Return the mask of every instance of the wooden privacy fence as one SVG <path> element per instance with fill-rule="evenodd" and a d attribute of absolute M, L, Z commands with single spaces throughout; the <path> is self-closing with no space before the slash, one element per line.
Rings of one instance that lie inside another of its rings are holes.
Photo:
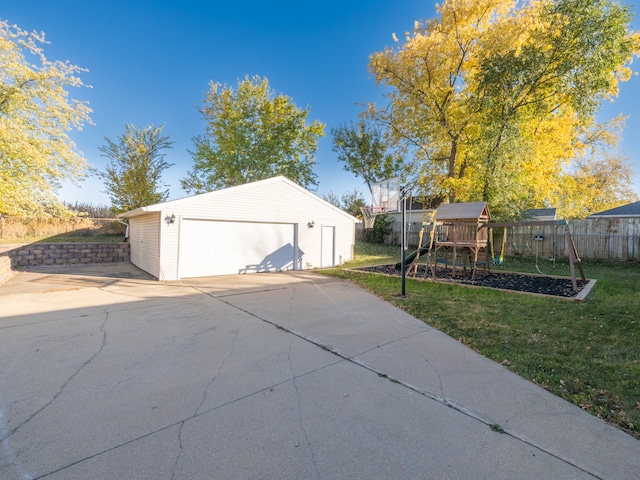
<path fill-rule="evenodd" d="M 577 251 L 581 259 L 588 260 L 621 261 L 640 261 L 640 218 L 603 218 L 599 219 L 585 219 L 568 221 L 570 231 Z M 540 259 L 568 258 L 564 234 L 564 226 L 560 225 L 528 226 L 506 227 L 505 255 L 531 257 L 538 255 Z M 415 248 L 418 243 L 419 233 L 423 226 L 420 222 L 408 223 L 407 242 L 410 248 Z M 386 244 L 401 245 L 401 222 L 396 222 L 391 225 L 393 230 L 385 239 Z M 501 250 L 504 228 L 493 228 L 494 251 L 497 255 Z M 425 235 L 430 232 L 430 223 L 425 228 Z"/>
<path fill-rule="evenodd" d="M 626 261 L 640 261 L 640 218 L 604 218 L 600 219 L 591 219 L 568 221 L 577 251 L 583 259 Z"/>

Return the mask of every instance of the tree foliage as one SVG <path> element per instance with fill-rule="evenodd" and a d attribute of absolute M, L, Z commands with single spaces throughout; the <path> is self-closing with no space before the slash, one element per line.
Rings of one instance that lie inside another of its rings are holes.
<path fill-rule="evenodd" d="M 389 152 L 387 146 L 382 137 L 380 131 L 361 119 L 357 124 L 343 125 L 331 130 L 333 138 L 333 151 L 337 153 L 338 160 L 343 163 L 343 169 L 361 178 L 368 187 L 371 194 L 373 184 L 389 178 L 403 176 L 403 162 L 402 158 Z"/>
<path fill-rule="evenodd" d="M 173 143 L 168 136 L 162 134 L 163 126 L 140 128 L 127 124 L 124 135 L 118 136 L 117 142 L 112 142 L 109 138 L 105 137 L 107 143 L 99 148 L 103 155 L 110 160 L 104 171 L 98 174 L 104 181 L 112 204 L 111 208 L 114 213 L 120 213 L 164 201 L 168 198 L 169 190 L 161 191 L 162 173 L 173 164 L 166 163 L 164 150 L 171 147 Z"/>
<path fill-rule="evenodd" d="M 451 201 L 486 200 L 492 205 L 492 212 L 504 217 L 515 216 L 519 210 L 546 205 L 563 188 L 565 172 L 571 171 L 570 162 L 580 156 L 582 138 L 595 122 L 595 115 L 602 100 L 615 98 L 619 82 L 630 77 L 629 63 L 639 50 L 638 34 L 628 33 L 631 17 L 628 8 L 612 0 L 545 0 L 518 2 L 514 0 L 448 0 L 438 7 L 438 17 L 423 23 L 416 22 L 414 29 L 406 34 L 404 42 L 371 55 L 370 68 L 378 83 L 388 88 L 388 106 L 381 108 L 371 105 L 368 114 L 387 125 L 389 138 L 402 150 L 413 155 L 423 190 L 428 195 L 445 195 Z"/>
<path fill-rule="evenodd" d="M 69 131 L 82 128 L 85 122 L 90 122 L 88 103 L 69 99 L 68 88 L 84 86 L 78 75 L 85 70 L 68 62 L 46 60 L 42 46 L 47 43 L 43 33 L 29 33 L 0 20 L 0 214 L 23 216 L 55 215 L 70 213 L 55 195 L 62 182 L 79 180 L 85 175 L 88 165 L 68 135 Z"/>
<path fill-rule="evenodd" d="M 559 178 L 560 186 L 552 197 L 554 203 L 563 205 L 564 218 L 583 218 L 592 213 L 607 210 L 618 206 L 636 201 L 638 196 L 631 189 L 633 172 L 628 159 L 622 156 L 613 148 L 618 143 L 623 127 L 623 117 L 617 117 L 607 122 L 596 125 L 585 134 L 582 139 L 580 154 L 572 164 L 570 171 L 562 173 Z M 586 190 L 590 195 L 583 195 Z"/>
<path fill-rule="evenodd" d="M 361 208 L 367 205 L 365 200 L 360 191 L 357 188 L 353 190 L 345 192 L 339 197 L 332 192 L 323 198 L 330 203 L 357 218 L 362 218 Z"/>
<path fill-rule="evenodd" d="M 206 134 L 194 137 L 193 168 L 181 182 L 186 191 L 200 193 L 281 175 L 305 187 L 318 185 L 313 170 L 318 138 L 323 135 L 324 125 L 317 121 L 306 124 L 310 109 L 299 109 L 289 97 L 282 94 L 276 95 L 269 86 L 267 78 L 247 77 L 239 81 L 236 91 L 232 87 L 211 82 L 200 112 L 207 123 Z"/>

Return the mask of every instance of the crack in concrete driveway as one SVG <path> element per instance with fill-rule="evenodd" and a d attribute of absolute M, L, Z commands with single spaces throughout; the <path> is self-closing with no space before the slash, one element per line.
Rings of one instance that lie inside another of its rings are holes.
<path fill-rule="evenodd" d="M 9 480 L 84 480 L 94 478 L 177 479 L 190 478 L 334 478 L 373 479 L 456 478 L 535 479 L 539 478 L 630 479 L 640 478 L 640 448 L 638 442 L 545 392 L 392 306 L 347 283 L 305 272 L 199 279 L 170 283 L 143 281 L 121 284 L 110 278 L 108 288 L 91 287 L 73 291 L 20 291 L 12 282 L 33 278 L 19 274 L 0 290 L 5 312 L 0 312 L 0 436 L 5 439 L 0 460 L 0 477 Z M 51 312 L 45 311 L 42 295 L 50 300 Z M 71 364 L 75 367 L 67 373 L 60 367 Z"/>

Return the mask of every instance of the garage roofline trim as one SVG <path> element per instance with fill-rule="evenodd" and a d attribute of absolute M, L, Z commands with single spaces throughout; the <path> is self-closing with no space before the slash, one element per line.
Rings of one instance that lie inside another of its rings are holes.
<path fill-rule="evenodd" d="M 116 218 L 129 218 L 153 212 L 160 212 L 168 210 L 178 202 L 190 201 L 198 197 L 207 196 L 213 196 L 227 190 L 236 189 L 250 188 L 261 183 L 270 183 L 283 182 L 322 203 L 348 218 L 354 220 L 356 224 L 363 221 L 355 217 L 335 206 L 294 182 L 283 176 L 277 176 L 270 178 L 223 189 L 182 198 L 138 208 L 130 211 L 119 214 Z"/>

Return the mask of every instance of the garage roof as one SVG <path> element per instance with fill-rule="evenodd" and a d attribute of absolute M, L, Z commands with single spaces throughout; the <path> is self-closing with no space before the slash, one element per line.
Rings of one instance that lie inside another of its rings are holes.
<path fill-rule="evenodd" d="M 280 183 L 291 188 L 295 188 L 302 194 L 307 195 L 327 207 L 332 209 L 357 223 L 362 223 L 360 220 L 328 202 L 301 186 L 283 176 L 277 176 L 266 179 L 248 183 L 224 189 L 191 196 L 138 208 L 118 215 L 118 218 L 129 218 L 153 212 L 162 212 L 179 206 L 183 203 L 190 203 L 201 200 L 213 198 L 231 190 L 238 190 L 255 188 L 266 183 Z"/>

